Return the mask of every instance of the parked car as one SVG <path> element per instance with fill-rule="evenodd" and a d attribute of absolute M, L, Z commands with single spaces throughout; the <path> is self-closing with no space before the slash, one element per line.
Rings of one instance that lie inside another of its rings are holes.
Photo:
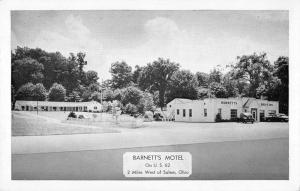
<path fill-rule="evenodd" d="M 267 117 L 265 119 L 266 121 L 271 122 L 288 122 L 288 116 L 284 114 L 280 113 L 276 114 L 271 114 Z"/>
<path fill-rule="evenodd" d="M 251 113 L 241 113 L 240 116 L 240 122 L 245 123 L 249 122 L 254 123 L 255 120 L 254 119 Z"/>

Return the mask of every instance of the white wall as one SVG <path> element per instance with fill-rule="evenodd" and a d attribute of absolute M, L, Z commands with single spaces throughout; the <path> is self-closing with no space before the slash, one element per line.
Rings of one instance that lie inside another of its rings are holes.
<path fill-rule="evenodd" d="M 213 110 L 213 115 L 216 116 L 218 112 L 219 109 L 221 109 L 221 118 L 227 120 L 231 119 L 231 111 L 232 109 L 236 109 L 237 111 L 237 117 L 240 117 L 240 113 L 243 112 L 243 104 L 242 99 L 238 99 L 240 98 L 236 99 L 212 99 L 212 103 L 213 107 L 212 112 Z"/>
<path fill-rule="evenodd" d="M 244 112 L 243 106 L 245 102 L 245 99 L 239 98 L 228 99 L 216 99 L 194 100 L 190 100 L 190 102 L 185 103 L 181 103 L 173 101 L 167 104 L 168 111 L 175 110 L 175 121 L 188 122 L 214 122 L 219 109 L 221 109 L 221 118 L 227 120 L 231 119 L 231 110 L 236 108 L 237 112 L 237 117 L 239 118 L 241 113 Z M 279 106 L 277 101 L 271 101 L 254 99 L 250 105 L 247 112 L 251 112 L 251 108 L 257 108 L 257 116 L 259 122 L 259 114 L 260 110 L 264 110 L 266 116 L 268 116 L 268 112 L 271 110 L 275 110 L 278 114 Z M 189 117 L 189 109 L 192 109 L 192 117 Z M 207 110 L 207 117 L 204 116 L 204 111 L 205 107 Z M 185 109 L 186 113 L 185 117 L 183 117 L 183 109 Z M 179 116 L 177 113 L 177 109 L 179 109 Z"/>

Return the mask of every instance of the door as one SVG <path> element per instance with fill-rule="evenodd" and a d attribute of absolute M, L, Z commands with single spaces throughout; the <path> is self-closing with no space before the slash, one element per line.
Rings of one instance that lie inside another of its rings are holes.
<path fill-rule="evenodd" d="M 251 108 L 251 112 L 253 117 L 256 122 L 257 120 L 257 109 L 255 108 Z"/>
<path fill-rule="evenodd" d="M 189 121 L 192 121 L 192 109 L 189 109 Z"/>

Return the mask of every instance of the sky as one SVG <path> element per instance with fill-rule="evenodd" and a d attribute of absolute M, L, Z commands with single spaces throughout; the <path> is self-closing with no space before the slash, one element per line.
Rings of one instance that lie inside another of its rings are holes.
<path fill-rule="evenodd" d="M 289 22 L 288 11 L 118 11 L 11 11 L 11 49 L 14 50 L 17 46 L 34 48 L 38 47 L 49 52 L 60 52 L 67 57 L 70 52 L 85 52 L 87 63 L 86 70 L 95 70 L 100 78 L 104 80 L 110 78 L 109 68 L 113 62 L 124 61 L 132 67 L 136 65 L 144 66 L 160 57 L 169 59 L 173 62 L 179 63 L 182 69 L 186 69 L 194 72 L 209 72 L 218 65 L 222 67 L 236 63 L 237 56 L 248 55 L 254 53 L 266 52 L 268 58 L 272 63 L 280 56 L 289 56 Z"/>

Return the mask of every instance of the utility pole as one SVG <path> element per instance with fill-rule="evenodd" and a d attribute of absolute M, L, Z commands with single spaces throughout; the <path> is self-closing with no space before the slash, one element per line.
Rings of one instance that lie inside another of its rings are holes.
<path fill-rule="evenodd" d="M 37 116 L 38 114 L 38 99 L 37 101 Z"/>

